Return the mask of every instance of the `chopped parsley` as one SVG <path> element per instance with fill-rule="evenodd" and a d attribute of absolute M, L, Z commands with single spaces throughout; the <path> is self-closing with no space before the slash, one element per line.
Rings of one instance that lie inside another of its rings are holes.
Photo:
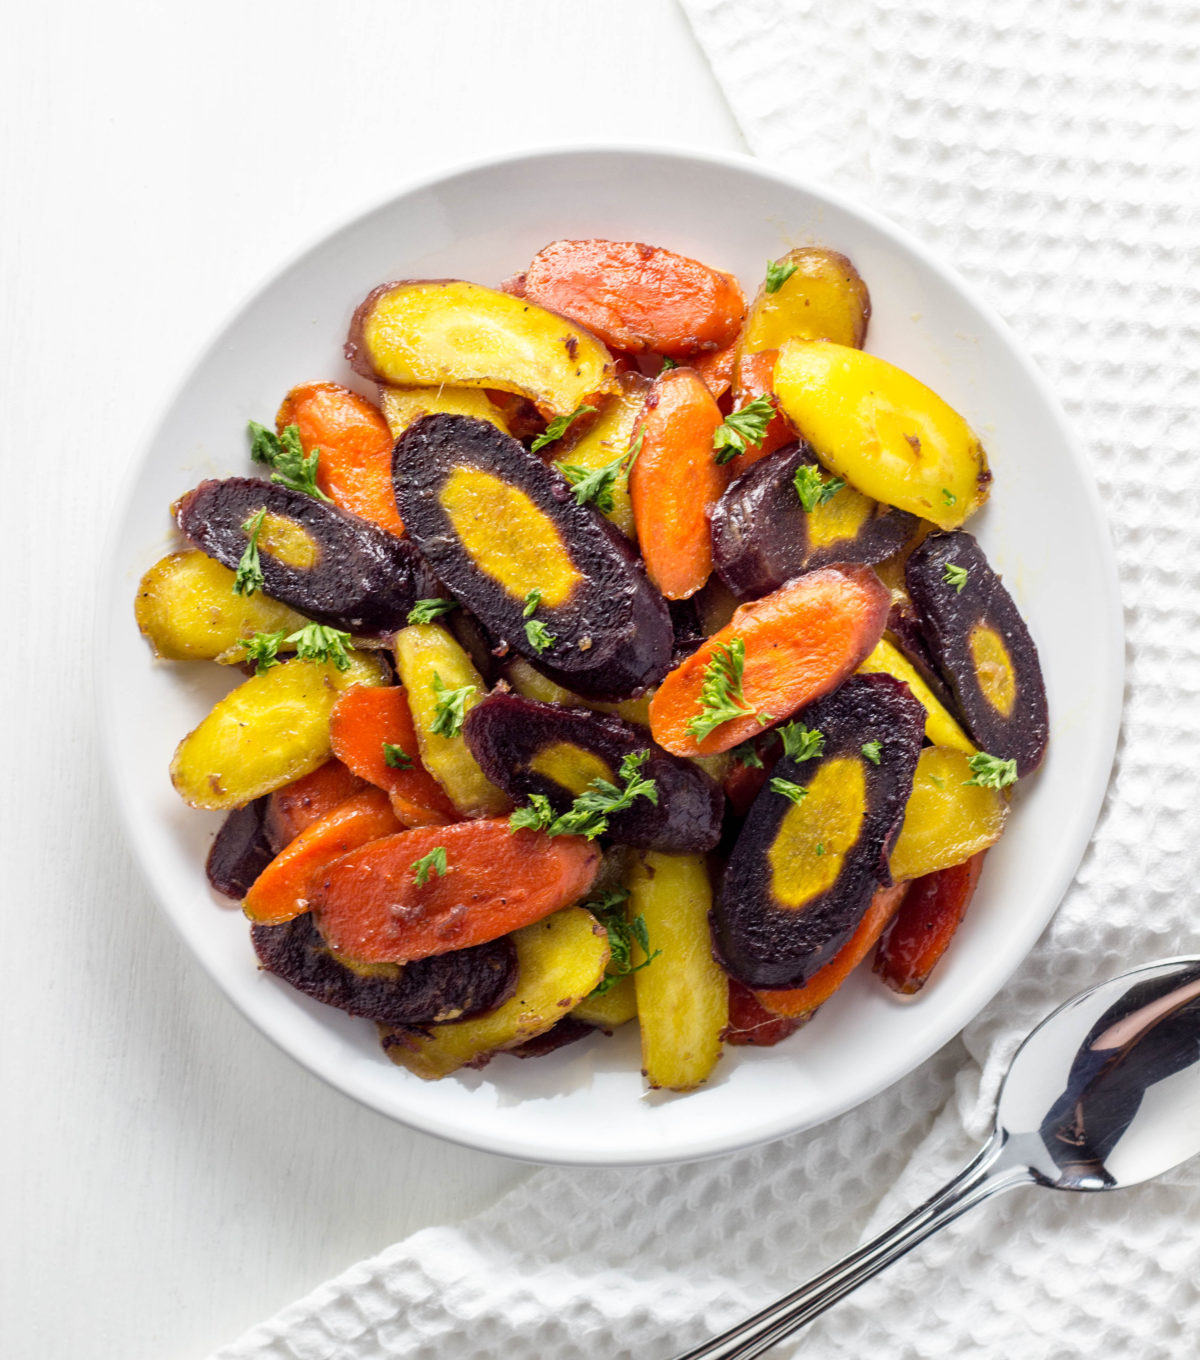
<path fill-rule="evenodd" d="M 263 588 L 264 581 L 258 546 L 258 542 L 265 518 L 266 508 L 264 507 L 241 525 L 242 530 L 249 535 L 249 540 L 236 569 L 233 591 L 238 596 L 248 596 Z"/>
<path fill-rule="evenodd" d="M 543 653 L 551 647 L 556 640 L 556 635 L 550 633 L 543 622 L 532 617 L 541 603 L 541 591 L 535 588 L 527 593 L 523 612 L 525 633 L 530 646 L 539 654 Z"/>
<path fill-rule="evenodd" d="M 257 422 L 251 421 L 248 426 L 251 437 L 251 461 L 273 468 L 270 481 L 323 501 L 331 500 L 316 484 L 320 450 L 316 449 L 309 455 L 305 455 L 298 426 L 294 424 L 289 425 L 278 435 Z"/>
<path fill-rule="evenodd" d="M 770 397 L 765 394 L 755 398 L 744 406 L 729 414 L 715 432 L 712 445 L 716 463 L 725 464 L 746 450 L 749 445 L 761 446 L 776 409 Z"/>
<path fill-rule="evenodd" d="M 668 371 L 679 367 L 678 363 L 673 359 L 668 356 L 663 356 L 660 371 L 660 375 Z"/>
<path fill-rule="evenodd" d="M 800 464 L 793 477 L 793 483 L 803 508 L 807 513 L 811 513 L 834 496 L 847 484 L 843 479 L 832 477 L 827 480 L 824 479 L 820 468 L 812 464 Z"/>
<path fill-rule="evenodd" d="M 798 268 L 798 262 L 785 259 L 783 262 L 769 261 L 767 267 L 765 281 L 765 291 L 769 294 L 776 293 Z"/>
<path fill-rule="evenodd" d="M 562 438 L 572 423 L 579 418 L 595 412 L 597 408 L 583 403 L 568 415 L 556 417 L 549 423 L 544 431 L 533 440 L 530 451 L 537 453 L 544 447 Z"/>
<path fill-rule="evenodd" d="M 779 777 L 772 777 L 769 782 L 769 786 L 772 791 L 785 797 L 795 804 L 801 803 L 808 794 L 808 789 L 793 781 Z"/>
<path fill-rule="evenodd" d="M 944 503 L 948 506 L 955 506 L 958 497 L 947 488 L 942 488 L 941 492 Z"/>
<path fill-rule="evenodd" d="M 785 756 L 796 761 L 800 761 L 820 756 L 823 752 L 825 740 L 824 735 L 819 729 L 809 729 L 797 722 L 791 722 L 778 729 L 783 742 Z"/>
<path fill-rule="evenodd" d="M 338 671 L 343 672 L 350 668 L 351 661 L 346 648 L 352 636 L 347 632 L 315 623 L 311 623 L 287 638 L 287 642 L 296 644 L 296 656 L 301 659 L 310 659 L 325 662 L 332 662 Z"/>
<path fill-rule="evenodd" d="M 412 757 L 407 754 L 399 744 L 385 742 L 381 743 L 385 763 L 389 768 L 401 770 L 410 769 L 413 765 Z"/>
<path fill-rule="evenodd" d="M 969 574 L 968 569 L 955 563 L 946 563 L 942 578 L 943 582 L 953 587 L 957 593 L 961 593 L 967 583 Z"/>
<path fill-rule="evenodd" d="M 439 674 L 435 671 L 432 678 L 432 686 L 436 701 L 434 718 L 430 726 L 432 733 L 448 738 L 459 737 L 466 715 L 466 702 L 477 691 L 477 687 L 471 684 L 452 689 L 445 685 Z"/>
<path fill-rule="evenodd" d="M 620 788 L 608 780 L 596 777 L 583 793 L 574 799 L 570 808 L 564 813 L 556 816 L 546 795 L 532 794 L 528 803 L 511 814 L 509 822 L 513 831 L 524 828 L 542 831 L 551 836 L 564 835 L 581 835 L 591 840 L 607 831 L 610 816 L 631 807 L 638 797 L 644 797 L 654 805 L 658 803 L 657 780 L 641 777 L 640 770 L 649 757 L 649 750 L 632 752 L 622 760 L 618 776 L 624 786 Z"/>
<path fill-rule="evenodd" d="M 863 744 L 860 749 L 863 756 L 874 765 L 879 766 L 882 747 L 882 742 L 875 740 Z"/>
<path fill-rule="evenodd" d="M 599 468 L 591 470 L 577 465 L 560 464 L 559 469 L 572 487 L 577 503 L 582 504 L 593 503 L 602 514 L 611 514 L 615 508 L 614 489 L 620 477 L 627 476 L 641 450 L 645 427 L 641 427 L 626 453 Z"/>
<path fill-rule="evenodd" d="M 245 653 L 245 661 L 255 663 L 255 673 L 260 676 L 279 663 L 277 655 L 280 645 L 285 641 L 286 629 L 271 633 L 258 632 L 247 638 L 240 639 L 237 645 L 241 647 Z"/>
<path fill-rule="evenodd" d="M 983 751 L 969 758 L 968 763 L 974 775 L 970 780 L 964 781 L 964 785 L 974 785 L 999 790 L 1016 782 L 1018 776 L 1015 759 L 1002 760 Z"/>
<path fill-rule="evenodd" d="M 821 842 L 817 842 L 815 848 L 815 852 L 818 857 L 824 856 L 825 852 L 825 845 Z"/>
<path fill-rule="evenodd" d="M 597 900 L 584 903 L 584 907 L 597 919 L 607 932 L 610 951 L 610 957 L 604 977 L 590 995 L 595 996 L 605 995 L 621 978 L 630 975 L 645 967 L 663 951 L 659 950 L 651 951 L 644 917 L 640 913 L 631 920 L 627 917 L 626 904 L 629 894 L 627 889 L 619 888 L 605 894 Z M 632 963 L 634 943 L 641 949 L 644 957 L 640 963 Z"/>
<path fill-rule="evenodd" d="M 751 739 L 736 746 L 730 753 L 733 759 L 750 768 L 764 768 L 764 763 L 758 751 L 755 741 Z"/>
<path fill-rule="evenodd" d="M 431 875 L 440 877 L 445 875 L 448 871 L 446 850 L 444 846 L 437 846 L 425 855 L 414 861 L 411 866 L 414 872 L 413 880 L 417 887 L 424 887 Z"/>
<path fill-rule="evenodd" d="M 736 718 L 755 717 L 761 726 L 771 719 L 767 714 L 757 714 L 743 696 L 743 681 L 745 646 L 743 639 L 735 636 L 729 644 L 717 644 L 705 669 L 700 697 L 701 711 L 688 722 L 687 728 L 700 742 L 721 725 Z"/>
<path fill-rule="evenodd" d="M 418 599 L 407 615 L 407 621 L 409 625 L 430 623 L 458 607 L 456 601 L 439 597 Z"/>

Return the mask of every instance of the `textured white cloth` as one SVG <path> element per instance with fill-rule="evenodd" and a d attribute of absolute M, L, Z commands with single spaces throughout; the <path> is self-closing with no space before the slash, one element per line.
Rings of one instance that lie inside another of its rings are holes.
<path fill-rule="evenodd" d="M 1016 328 L 1061 395 L 1091 457 L 1108 505 L 1121 565 L 1131 655 L 1123 740 L 1096 839 L 1060 912 L 1016 978 L 956 1042 L 896 1087 L 825 1127 L 755 1151 L 696 1166 L 640 1171 L 542 1171 L 486 1214 L 460 1227 L 428 1229 L 355 1268 L 219 1353 L 217 1360 L 373 1360 L 377 1357 L 532 1360 L 663 1360 L 801 1281 L 926 1196 L 962 1164 L 989 1127 L 996 1086 L 1017 1039 L 1055 1003 L 1127 964 L 1196 949 L 1200 871 L 1200 470 L 1200 7 L 1185 0 L 682 0 L 753 150 L 772 162 L 856 193 L 913 230 L 975 282 Z M 1113 1195 L 1082 1197 L 1021 1190 L 955 1225 L 820 1320 L 794 1346 L 801 1357 L 986 1360 L 1186 1360 L 1200 1350 L 1200 1171 L 1191 1167 L 1165 1182 Z"/>

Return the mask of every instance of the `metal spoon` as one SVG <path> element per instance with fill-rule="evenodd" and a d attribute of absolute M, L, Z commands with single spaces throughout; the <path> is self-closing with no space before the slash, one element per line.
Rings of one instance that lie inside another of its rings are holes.
<path fill-rule="evenodd" d="M 992 1195 L 1027 1183 L 1058 1190 L 1099 1191 L 1133 1186 L 1162 1174 L 1200 1152 L 1200 957 L 1183 957 L 1142 966 L 1082 993 L 1052 1013 L 1029 1035 L 1015 1055 L 1000 1093 L 995 1127 L 987 1144 L 963 1171 L 915 1211 L 805 1285 L 719 1337 L 680 1356 L 676 1360 L 749 1360 L 781 1341 L 946 1224 Z"/>

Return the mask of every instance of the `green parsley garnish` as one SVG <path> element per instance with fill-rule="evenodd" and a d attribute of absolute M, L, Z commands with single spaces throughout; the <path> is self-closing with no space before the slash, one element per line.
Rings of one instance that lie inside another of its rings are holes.
<path fill-rule="evenodd" d="M 660 375 L 668 371 L 679 367 L 678 363 L 668 356 L 663 356 L 660 371 Z"/>
<path fill-rule="evenodd" d="M 800 464 L 793 477 L 793 484 L 805 511 L 810 514 L 819 506 L 827 502 L 847 484 L 843 479 L 834 477 L 824 480 L 820 467 L 810 464 Z"/>
<path fill-rule="evenodd" d="M 823 842 L 816 842 L 815 852 L 818 857 L 825 855 L 825 848 Z"/>
<path fill-rule="evenodd" d="M 556 640 L 556 635 L 549 632 L 544 623 L 532 617 L 541 603 L 541 591 L 535 588 L 527 593 L 523 616 L 526 621 L 524 626 L 527 639 L 531 647 L 540 654 L 549 649 Z"/>
<path fill-rule="evenodd" d="M 765 290 L 769 295 L 778 291 L 782 285 L 798 269 L 798 262 L 786 260 L 782 262 L 769 261 L 767 266 L 765 282 Z"/>
<path fill-rule="evenodd" d="M 408 613 L 407 620 L 408 625 L 419 624 L 428 624 L 458 607 L 456 601 L 438 597 L 418 599 Z"/>
<path fill-rule="evenodd" d="M 881 741 L 875 740 L 863 744 L 860 749 L 863 756 L 874 765 L 879 766 L 882 747 Z"/>
<path fill-rule="evenodd" d="M 571 485 L 578 504 L 594 503 L 602 514 L 611 514 L 615 508 L 614 488 L 619 478 L 627 475 L 641 450 L 645 427 L 640 427 L 635 438 L 625 454 L 593 471 L 577 465 L 559 464 L 559 470 Z"/>
<path fill-rule="evenodd" d="M 528 803 L 511 814 L 509 821 L 512 830 L 525 828 L 542 831 L 549 835 L 578 835 L 593 839 L 608 830 L 608 817 L 630 807 L 638 797 L 644 797 L 656 806 L 658 802 L 657 780 L 643 778 L 638 772 L 649 757 L 649 750 L 643 750 L 626 755 L 618 769 L 622 788 L 603 778 L 594 779 L 584 793 L 575 798 L 570 808 L 563 814 L 556 816 L 547 796 L 539 794 L 531 795 Z"/>
<path fill-rule="evenodd" d="M 241 525 L 242 531 L 249 535 L 249 540 L 236 569 L 233 591 L 238 596 L 248 596 L 261 589 L 264 583 L 258 547 L 259 537 L 265 518 L 267 508 L 263 508 Z"/>
<path fill-rule="evenodd" d="M 286 641 L 296 643 L 296 657 L 332 663 L 339 672 L 349 670 L 351 663 L 346 647 L 352 636 L 347 632 L 315 623 L 311 623 L 289 637 Z"/>
<path fill-rule="evenodd" d="M 968 764 L 973 773 L 971 780 L 963 781 L 964 785 L 974 785 L 999 790 L 1016 782 L 1018 776 L 1015 759 L 1003 760 L 981 751 L 968 759 Z"/>
<path fill-rule="evenodd" d="M 627 889 L 619 888 L 604 894 L 599 899 L 582 904 L 606 929 L 611 956 L 604 977 L 590 995 L 595 996 L 604 995 L 622 978 L 642 969 L 660 954 L 661 950 L 650 951 L 648 935 L 644 917 L 640 914 L 631 920 L 627 918 L 626 904 L 629 894 Z M 633 946 L 636 942 L 644 956 L 640 963 L 632 963 Z"/>
<path fill-rule="evenodd" d="M 248 426 L 251 437 L 251 460 L 272 467 L 271 482 L 324 501 L 331 500 L 315 483 L 320 454 L 318 449 L 305 456 L 298 427 L 295 423 L 288 426 L 278 435 L 257 422 L 251 421 Z"/>
<path fill-rule="evenodd" d="M 705 669 L 700 698 L 701 708 L 699 713 L 688 722 L 687 728 L 700 742 L 722 724 L 736 718 L 753 717 L 763 726 L 769 719 L 769 715 L 757 714 L 745 700 L 743 693 L 743 677 L 745 653 L 744 640 L 735 636 L 729 644 L 717 644 Z"/>
<path fill-rule="evenodd" d="M 819 729 L 809 729 L 797 722 L 791 722 L 778 729 L 783 742 L 785 756 L 796 761 L 800 761 L 819 756 L 823 753 L 825 740 L 824 735 Z"/>
<path fill-rule="evenodd" d="M 712 446 L 716 462 L 723 465 L 745 451 L 749 445 L 761 446 L 775 409 L 770 397 L 764 394 L 754 399 L 725 418 L 714 434 Z"/>
<path fill-rule="evenodd" d="M 246 661 L 255 663 L 255 673 L 260 676 L 279 663 L 277 655 L 279 647 L 285 640 L 286 629 L 271 633 L 258 632 L 247 638 L 240 639 L 237 645 L 244 649 Z"/>
<path fill-rule="evenodd" d="M 795 804 L 801 803 L 808 794 L 808 789 L 793 781 L 778 777 L 774 777 L 768 782 L 771 790 L 787 798 Z"/>
<path fill-rule="evenodd" d="M 531 451 L 535 453 L 540 451 L 544 447 L 560 439 L 575 420 L 585 415 L 594 413 L 597 408 L 584 404 L 578 407 L 568 415 L 556 417 L 547 426 L 544 432 L 536 437 L 531 446 Z"/>
<path fill-rule="evenodd" d="M 447 872 L 447 856 L 445 847 L 437 846 L 425 855 L 414 861 L 410 867 L 414 870 L 414 883 L 419 887 L 425 886 L 431 875 L 444 876 Z"/>
<path fill-rule="evenodd" d="M 440 675 L 435 671 L 432 678 L 432 687 L 436 699 L 434 719 L 429 728 L 432 733 L 448 738 L 457 737 L 461 732 L 466 715 L 465 702 L 478 690 L 474 684 L 452 689 L 448 688 L 441 679 Z"/>
<path fill-rule="evenodd" d="M 400 745 L 386 742 L 381 743 L 385 764 L 390 768 L 402 770 L 412 768 L 413 760 L 403 749 Z"/>
<path fill-rule="evenodd" d="M 730 753 L 733 759 L 750 768 L 764 768 L 764 763 L 757 749 L 755 742 L 751 739 L 736 746 Z"/>
<path fill-rule="evenodd" d="M 968 569 L 954 563 L 946 563 L 942 578 L 943 582 L 953 587 L 957 593 L 961 593 L 968 580 Z"/>
<path fill-rule="evenodd" d="M 946 488 L 942 488 L 941 492 L 944 503 L 948 506 L 954 506 L 957 501 L 956 495 Z"/>

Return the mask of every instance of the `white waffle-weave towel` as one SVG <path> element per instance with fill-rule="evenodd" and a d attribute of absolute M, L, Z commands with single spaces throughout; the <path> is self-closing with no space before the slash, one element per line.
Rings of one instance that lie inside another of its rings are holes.
<path fill-rule="evenodd" d="M 1132 962 L 1197 949 L 1200 853 L 1200 6 L 1182 0 L 682 0 L 752 148 L 769 161 L 854 192 L 910 228 L 976 283 L 1011 322 L 1059 391 L 1093 461 L 1116 534 L 1129 632 L 1129 690 L 1118 762 L 1095 842 L 1057 918 L 1016 978 L 957 1042 L 891 1091 L 821 1129 L 760 1150 L 696 1166 L 635 1172 L 542 1171 L 490 1211 L 459 1227 L 428 1229 L 357 1266 L 222 1351 L 213 1360 L 484 1360 L 663 1360 L 804 1279 L 925 1196 L 961 1165 L 987 1128 L 998 1078 L 1018 1037 L 1059 1000 Z M 1011 1195 L 948 1230 L 825 1317 L 793 1346 L 800 1357 L 986 1360 L 1190 1360 L 1200 1352 L 1200 1174 L 1193 1169 L 1162 1183 L 1110 1196 Z"/>

